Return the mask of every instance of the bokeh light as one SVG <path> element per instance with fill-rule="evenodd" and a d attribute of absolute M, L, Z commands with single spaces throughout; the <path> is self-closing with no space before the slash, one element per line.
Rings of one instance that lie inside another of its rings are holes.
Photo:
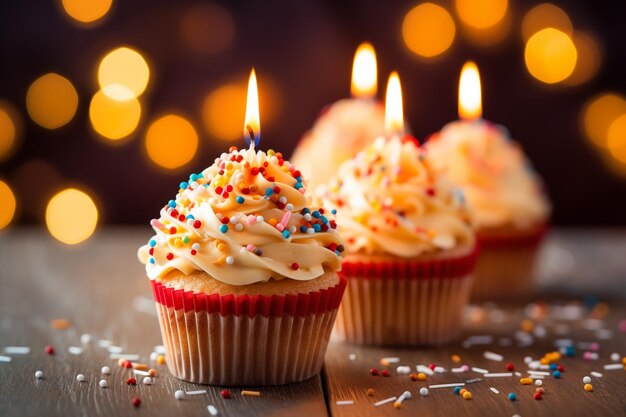
<path fill-rule="evenodd" d="M 112 0 L 61 0 L 61 3 L 64 10 L 70 17 L 81 23 L 93 23 L 105 16 L 110 9 L 112 4 Z"/>
<path fill-rule="evenodd" d="M 68 123 L 72 119 L 76 112 L 78 104 L 78 95 L 75 88 L 69 80 L 58 74 L 54 73 L 48 73 L 35 80 L 30 86 L 27 92 L 26 99 L 26 104 L 29 115 L 34 122 L 45 128 L 52 129 L 58 128 Z"/>
<path fill-rule="evenodd" d="M 543 29 L 550 27 L 557 29 L 569 35 L 573 35 L 573 25 L 567 13 L 557 6 L 549 3 L 542 3 L 532 8 L 525 16 L 522 23 L 522 37 L 525 42 L 529 40 L 531 36 Z"/>
<path fill-rule="evenodd" d="M 19 138 L 19 117 L 17 111 L 14 106 L 4 100 L 0 100 L 0 162 L 9 158 L 13 153 Z"/>
<path fill-rule="evenodd" d="M 511 30 L 513 21 L 511 12 L 507 10 L 503 18 L 494 25 L 486 28 L 477 28 L 466 24 L 461 26 L 465 38 L 473 44 L 482 47 L 491 47 L 500 43 L 508 36 Z"/>
<path fill-rule="evenodd" d="M 147 87 L 150 76 L 150 69 L 144 57 L 137 51 L 128 47 L 120 47 L 110 52 L 101 60 L 98 70 L 98 82 L 103 92 L 109 97 L 119 101 L 125 101 L 141 95 Z"/>
<path fill-rule="evenodd" d="M 611 123 L 608 130 L 607 139 L 608 150 L 613 157 L 622 164 L 626 164 L 626 114 L 623 114 Z"/>
<path fill-rule="evenodd" d="M 43 221 L 45 216 L 45 208 L 50 198 L 55 192 L 62 188 L 63 178 L 57 169 L 49 163 L 40 159 L 32 159 L 18 166 L 11 177 L 16 194 L 20 196 L 20 213 L 28 215 L 32 219 L 38 221 Z M 34 188 L 38 191 L 33 192 Z"/>
<path fill-rule="evenodd" d="M 233 19 L 229 11 L 217 4 L 208 2 L 196 5 L 188 9 L 182 17 L 180 25 L 180 31 L 182 40 L 192 51 L 202 54 L 212 54 L 217 53 L 225 49 L 232 41 L 235 31 L 235 27 Z"/>
<path fill-rule="evenodd" d="M 478 29 L 484 29 L 492 27 L 496 25 L 503 19 L 507 12 L 508 8 L 508 0 L 455 0 L 455 7 L 461 21 L 465 24 Z"/>
<path fill-rule="evenodd" d="M 202 109 L 203 124 L 209 136 L 225 141 L 241 141 L 245 114 L 247 87 L 247 78 L 223 85 L 210 92 L 205 98 Z M 267 76 L 258 79 L 260 115 L 262 125 L 267 126 L 275 119 L 280 107 L 279 92 Z"/>
<path fill-rule="evenodd" d="M 577 31 L 573 34 L 572 39 L 576 47 L 578 56 L 574 70 L 570 76 L 562 82 L 570 86 L 580 85 L 592 79 L 598 72 L 601 66 L 602 60 L 602 51 L 598 42 L 595 37 L 590 34 Z"/>
<path fill-rule="evenodd" d="M 365 42 L 358 47 L 354 57 L 351 81 L 351 93 L 353 97 L 374 97 L 377 92 L 377 62 L 375 50 L 370 43 Z"/>
<path fill-rule="evenodd" d="M 137 127 L 141 117 L 141 105 L 137 98 L 133 97 L 125 101 L 118 101 L 109 97 L 101 89 L 92 98 L 89 109 L 89 116 L 92 127 L 101 136 L 112 141 L 118 141 L 129 136 Z"/>
<path fill-rule="evenodd" d="M 3 229 L 9 225 L 14 217 L 16 209 L 16 200 L 13 192 L 7 183 L 1 180 L 0 181 L 0 230 Z"/>
<path fill-rule="evenodd" d="M 567 34 L 559 30 L 552 28 L 547 28 L 541 30 L 533 35 L 526 44 L 525 51 L 525 58 L 526 66 L 531 75 L 543 82 L 549 84 L 553 84 L 564 80 L 571 75 L 576 65 L 577 59 L 577 50 L 571 37 Z"/>
<path fill-rule="evenodd" d="M 607 148 L 608 144 L 608 134 L 611 124 L 618 118 L 626 113 L 626 99 L 617 93 L 607 92 L 594 97 L 587 102 L 583 108 L 581 115 L 581 126 L 586 137 L 595 145 L 601 148 Z"/>
<path fill-rule="evenodd" d="M 152 161 L 163 168 L 174 169 L 181 167 L 188 163 L 195 155 L 198 145 L 198 135 L 192 124 L 186 119 L 180 116 L 173 114 L 169 114 L 159 118 L 152 122 L 147 131 L 145 141 L 146 150 L 149 157 Z"/>
<path fill-rule="evenodd" d="M 71 245 L 79 243 L 89 238 L 95 230 L 98 220 L 98 210 L 92 198 L 86 193 L 74 188 L 67 188 L 54 195 L 49 202 L 46 209 L 46 224 L 51 235 L 58 240 L 66 244 Z"/>
<path fill-rule="evenodd" d="M 402 33 L 405 44 L 410 50 L 419 56 L 429 58 L 439 55 L 446 51 L 451 45 L 455 37 L 456 29 L 455 24 L 449 12 L 444 8 L 433 3 L 422 3 L 408 12 L 404 18 L 402 28 Z"/>

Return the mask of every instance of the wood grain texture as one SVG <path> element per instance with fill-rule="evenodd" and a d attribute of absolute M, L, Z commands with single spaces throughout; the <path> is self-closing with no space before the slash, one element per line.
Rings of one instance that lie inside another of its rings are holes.
<path fill-rule="evenodd" d="M 525 371 L 523 356 L 536 357 L 553 349 L 554 328 L 546 323 L 547 337 L 535 340 L 532 346 L 518 347 L 513 336 L 522 317 L 519 305 L 501 306 L 504 321 L 493 323 L 494 307 L 472 310 L 468 317 L 486 319 L 468 322 L 467 334 L 491 334 L 495 336 L 495 344 L 464 349 L 458 344 L 437 349 L 386 349 L 364 348 L 333 342 L 328 351 L 323 379 L 315 378 L 303 383 L 261 389 L 262 397 L 241 397 L 238 389 L 231 389 L 234 398 L 226 401 L 219 396 L 220 389 L 185 383 L 170 376 L 165 366 L 153 366 L 160 372 L 154 386 L 128 386 L 123 382 L 130 375 L 128 370 L 122 370 L 96 342 L 101 339 L 110 340 L 128 353 L 138 353 L 146 363 L 154 346 L 162 343 L 147 281 L 135 255 L 137 247 L 150 237 L 148 229 L 108 228 L 100 231 L 84 245 L 73 247 L 61 245 L 39 229 L 16 229 L 0 235 L 0 356 L 5 346 L 31 346 L 30 355 L 13 355 L 12 363 L 0 363 L 0 416 L 134 416 L 209 415 L 206 406 L 213 403 L 221 416 L 328 416 L 327 402 L 333 416 L 432 415 L 570 415 L 626 415 L 626 372 L 601 370 L 611 352 L 626 354 L 626 336 L 617 330 L 617 320 L 626 318 L 626 256 L 626 233 L 622 231 L 580 230 L 557 231 L 551 235 L 543 255 L 539 289 L 544 293 L 567 296 L 591 292 L 613 298 L 611 314 L 602 325 L 613 331 L 611 340 L 601 340 L 601 360 L 587 363 L 576 357 L 562 360 L 567 370 L 558 382 L 550 377 L 545 380 L 546 395 L 540 402 L 530 398 L 535 387 L 521 386 L 517 378 L 485 380 L 472 385 L 473 400 L 465 401 L 453 394 L 451 389 L 432 390 L 427 398 L 419 398 L 419 388 L 426 385 L 464 380 L 481 375 L 475 373 L 434 375 L 425 382 L 411 382 L 408 377 L 395 375 L 396 364 L 391 366 L 392 378 L 372 377 L 368 372 L 382 357 L 397 356 L 407 365 L 436 363 L 450 369 L 452 353 L 461 355 L 464 363 L 500 372 L 504 363 L 485 360 L 482 355 L 485 350 L 496 351 Z M 565 336 L 585 343 L 595 340 L 597 333 L 582 326 L 583 322 L 570 322 Z M 371 402 L 400 394 L 407 388 L 413 393 L 413 399 L 406 401 L 399 411 L 389 405 L 376 409 Z M 591 370 L 599 370 L 605 377 L 594 380 L 594 393 L 583 392 L 582 377 Z M 173 397 L 176 389 L 207 389 L 208 393 L 177 401 Z M 80 337 L 85 332 L 93 337 L 82 355 L 70 355 L 66 349 L 70 346 L 81 346 Z M 73 325 L 67 330 L 50 329 L 50 319 L 67 318 Z M 110 365 L 109 388 L 99 388 L 100 367 Z M 56 354 L 50 357 L 42 351 L 47 344 L 55 346 Z M 519 400 L 513 403 L 504 398 L 509 391 L 517 392 Z M 136 395 L 142 399 L 142 406 L 136 410 L 130 403 Z M 336 400 L 354 400 L 356 405 L 336 406 Z M 45 371 L 46 379 L 35 380 L 35 370 Z M 80 384 L 74 379 L 77 373 L 85 374 L 86 382 Z M 375 389 L 375 397 L 368 397 L 364 391 L 370 387 Z M 509 338 L 513 346 L 501 346 L 501 338 Z M 491 385 L 502 391 L 497 395 L 488 390 Z M 350 353 L 356 354 L 356 361 L 349 360 Z"/>

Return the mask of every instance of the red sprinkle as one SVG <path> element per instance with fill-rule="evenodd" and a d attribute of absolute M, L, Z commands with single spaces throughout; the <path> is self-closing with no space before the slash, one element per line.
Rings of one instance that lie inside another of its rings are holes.
<path fill-rule="evenodd" d="M 193 226 L 194 228 L 199 229 L 201 227 L 202 223 L 200 220 L 195 220 L 193 224 Z"/>
<path fill-rule="evenodd" d="M 171 253 L 168 253 L 166 256 L 167 260 L 172 260 L 174 257 L 175 256 Z"/>
<path fill-rule="evenodd" d="M 154 247 L 152 247 L 149 249 L 149 253 L 151 256 L 154 255 Z"/>
<path fill-rule="evenodd" d="M 431 196 L 435 196 L 435 190 L 432 188 L 430 187 L 426 189 L 426 191 L 427 195 Z"/>
<path fill-rule="evenodd" d="M 515 368 L 513 364 L 511 363 L 507 363 L 505 366 L 506 370 L 510 372 L 513 372 Z"/>
<path fill-rule="evenodd" d="M 233 186 L 230 184 L 228 184 L 226 188 L 227 193 L 228 192 L 232 192 L 233 190 Z"/>
<path fill-rule="evenodd" d="M 250 173 L 251 171 L 251 175 L 255 176 L 258 175 L 259 171 L 260 170 L 256 167 L 252 167 Z"/>
<path fill-rule="evenodd" d="M 227 389 L 223 389 L 220 393 L 221 397 L 225 399 L 231 398 L 231 394 L 229 390 Z"/>
<path fill-rule="evenodd" d="M 370 372 L 371 375 L 375 376 L 379 375 L 379 372 L 377 368 L 371 368 L 369 372 Z"/>
<path fill-rule="evenodd" d="M 221 219 L 221 223 L 224 224 L 228 224 L 230 221 L 229 217 L 225 216 Z"/>
<path fill-rule="evenodd" d="M 291 268 L 294 270 L 298 270 L 299 268 L 299 264 L 294 262 L 294 263 L 291 264 Z"/>
<path fill-rule="evenodd" d="M 247 187 L 243 188 L 241 191 L 242 193 L 247 195 L 248 194 L 250 193 L 250 189 Z"/>
<path fill-rule="evenodd" d="M 194 249 L 191 250 L 191 255 L 194 256 L 197 254 L 197 251 Z"/>
<path fill-rule="evenodd" d="M 275 181 L 275 177 L 273 176 L 269 176 L 265 178 L 270 182 L 274 182 Z"/>
<path fill-rule="evenodd" d="M 134 397 L 132 400 L 132 405 L 135 407 L 139 407 L 141 404 L 141 399 L 138 397 Z"/>
<path fill-rule="evenodd" d="M 172 226 L 169 230 L 171 235 L 172 234 L 176 234 L 177 230 L 177 228 L 173 226 L 173 228 Z"/>
<path fill-rule="evenodd" d="M 175 218 L 178 217 L 179 214 L 177 210 L 175 209 L 173 209 L 170 214 L 171 214 L 171 216 Z"/>
<path fill-rule="evenodd" d="M 51 355 L 55 353 L 53 346 L 49 345 L 47 345 L 44 350 L 47 354 Z"/>
<path fill-rule="evenodd" d="M 564 366 L 563 365 L 559 365 L 558 364 L 557 369 L 560 372 L 564 372 L 565 370 Z"/>
<path fill-rule="evenodd" d="M 382 370 L 381 375 L 384 377 L 389 377 L 390 375 L 389 371 L 387 370 Z"/>
<path fill-rule="evenodd" d="M 136 385 L 137 381 L 136 378 L 132 377 L 131 377 L 127 379 L 126 382 L 127 385 Z"/>
<path fill-rule="evenodd" d="M 132 369 L 133 367 L 132 362 L 130 361 L 127 361 L 123 362 L 123 367 L 127 369 Z"/>
<path fill-rule="evenodd" d="M 273 190 L 275 194 L 280 194 L 281 190 L 280 187 L 276 186 L 272 188 L 274 189 Z"/>
<path fill-rule="evenodd" d="M 432 363 L 428 365 L 429 368 L 434 371 L 434 370 L 436 367 L 436 365 Z"/>
<path fill-rule="evenodd" d="M 535 400 L 541 400 L 542 398 L 542 393 L 540 392 L 535 392 L 534 397 Z"/>
<path fill-rule="evenodd" d="M 181 214 L 178 216 L 178 220 L 181 221 L 185 221 L 185 215 Z"/>
<path fill-rule="evenodd" d="M 215 189 L 215 191 L 216 193 L 221 195 L 223 192 L 223 188 L 221 186 L 217 186 Z"/>

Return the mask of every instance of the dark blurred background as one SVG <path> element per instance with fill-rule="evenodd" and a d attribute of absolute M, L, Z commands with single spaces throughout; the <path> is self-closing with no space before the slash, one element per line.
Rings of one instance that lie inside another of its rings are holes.
<path fill-rule="evenodd" d="M 324 105 L 348 96 L 354 50 L 365 39 L 376 47 L 379 65 L 379 97 L 383 96 L 387 73 L 396 68 L 402 77 L 406 116 L 414 133 L 422 139 L 457 117 L 458 74 L 465 60 L 475 59 L 482 73 L 484 118 L 505 125 L 523 146 L 546 183 L 554 203 L 554 223 L 561 225 L 626 225 L 626 100 L 626 33 L 624 1 L 560 1 L 533 10 L 541 2 L 513 0 L 434 1 L 427 5 L 418 1 L 240 1 L 94 0 L 0 1 L 0 58 L 0 226 L 44 222 L 46 207 L 52 196 L 69 186 L 84 190 L 96 204 L 100 223 L 146 224 L 177 191 L 179 182 L 208 165 L 232 144 L 241 146 L 247 76 L 251 66 L 256 67 L 261 99 L 262 149 L 274 148 L 288 155 Z M 130 83 L 118 91 L 99 91 L 106 79 L 117 79 Z M 532 38 L 549 26 L 558 29 L 533 42 Z M 100 68 L 103 57 L 121 47 L 130 48 L 118 51 Z M 562 66 L 576 59 L 573 71 Z M 439 47 L 442 52 L 431 58 L 426 56 Z M 18 203 L 12 210 L 12 195 Z M 577 51 L 572 59 L 571 44 Z"/>

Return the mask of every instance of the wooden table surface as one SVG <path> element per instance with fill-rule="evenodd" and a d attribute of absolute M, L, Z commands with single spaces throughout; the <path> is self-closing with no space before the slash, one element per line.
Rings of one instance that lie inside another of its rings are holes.
<path fill-rule="evenodd" d="M 486 345 L 464 346 L 462 342 L 441 348 L 403 349 L 364 348 L 331 341 L 323 374 L 306 382 L 277 387 L 260 388 L 262 397 L 242 397 L 239 389 L 232 389 L 233 399 L 220 398 L 220 387 L 206 387 L 179 381 L 169 375 L 165 366 L 156 365 L 148 359 L 155 346 L 162 344 L 148 283 L 135 256 L 137 247 L 149 238 L 149 228 L 103 228 L 85 244 L 73 248 L 60 244 L 39 229 L 14 229 L 0 234 L 0 355 L 11 356 L 11 363 L 0 362 L 0 416 L 133 416 L 210 415 L 206 406 L 214 405 L 220 416 L 352 416 L 413 415 L 522 416 L 537 415 L 554 416 L 626 415 L 626 371 L 604 369 L 613 351 L 626 356 L 626 334 L 618 328 L 626 318 L 626 231 L 590 230 L 556 230 L 551 233 L 541 259 L 538 293 L 550 302 L 527 307 L 527 303 L 486 304 L 468 307 L 465 341 L 470 336 L 489 335 L 493 341 Z M 560 380 L 549 376 L 544 379 L 545 395 L 541 401 L 533 400 L 534 386 L 522 386 L 517 377 L 488 378 L 477 372 L 452 373 L 450 369 L 461 365 L 452 361 L 451 355 L 460 355 L 463 364 L 503 373 L 506 361 L 516 364 L 516 369 L 526 375 L 525 356 L 539 359 L 544 353 L 555 350 L 556 339 L 573 339 L 577 353 L 560 361 L 566 368 Z M 127 353 L 138 354 L 160 372 L 153 385 L 126 386 L 130 371 L 120 368 L 99 342 L 107 339 Z M 448 371 L 416 382 L 396 372 L 397 365 L 427 365 L 434 362 Z M 479 377 L 483 380 L 467 385 L 474 397 L 468 402 L 453 393 L 452 388 L 430 389 L 428 397 L 419 397 L 420 388 L 435 384 L 461 382 Z M 397 410 L 389 404 L 377 408 L 372 403 L 407 391 L 413 395 Z M 177 389 L 190 390 L 207 389 L 207 393 L 178 401 L 173 397 Z M 581 296 L 592 294 L 607 302 L 591 310 L 584 306 Z M 582 354 L 594 342 L 599 343 L 599 360 L 583 361 Z M 592 371 L 602 372 L 603 377 L 592 377 L 594 392 L 584 392 L 582 379 Z M 4 354 L 5 346 L 30 346 L 29 355 Z M 104 365 L 111 367 L 107 389 L 99 388 L 100 370 Z M 64 330 L 51 329 L 50 320 L 67 319 L 72 325 Z M 389 369 L 390 377 L 370 376 L 369 368 Z M 520 333 L 520 323 L 530 315 L 533 330 Z M 484 359 L 485 350 L 503 355 L 503 362 Z M 383 357 L 398 357 L 400 362 L 386 367 L 379 363 Z M 139 408 L 132 407 L 131 398 L 138 396 L 143 401 Z M 515 392 L 519 399 L 513 403 L 506 398 L 508 392 Z M 67 352 L 70 345 L 84 350 L 78 355 Z M 43 353 L 46 345 L 54 345 L 55 355 Z M 80 343 L 83 334 L 91 335 L 91 343 Z M 83 384 L 76 381 L 77 373 L 86 375 Z M 36 370 L 44 371 L 44 379 L 35 379 Z M 354 401 L 353 405 L 336 405 L 341 400 Z M 366 394 L 368 387 L 374 390 L 373 397 Z"/>

